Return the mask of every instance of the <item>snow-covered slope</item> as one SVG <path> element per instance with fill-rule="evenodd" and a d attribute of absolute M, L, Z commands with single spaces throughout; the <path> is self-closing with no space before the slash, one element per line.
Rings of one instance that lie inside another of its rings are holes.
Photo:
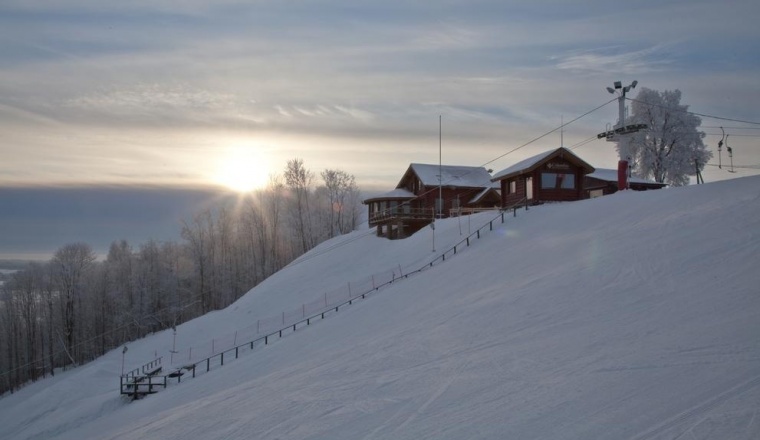
<path fill-rule="evenodd" d="M 447 261 L 399 283 L 326 319 L 211 372 L 134 403 L 117 396 L 122 351 L 115 350 L 94 363 L 34 384 L 0 400 L 0 437 L 10 439 L 379 439 L 541 438 L 546 439 L 755 439 L 760 438 L 760 204 L 760 178 L 754 177 L 697 186 L 640 193 L 627 192 L 597 199 L 538 207 L 523 211 Z M 390 241 L 358 233 L 325 244 L 254 289 L 233 306 L 183 325 L 178 332 L 178 347 L 196 344 L 314 299 L 319 293 L 397 266 L 405 270 L 432 260 L 432 231 L 427 228 L 408 240 Z M 493 216 L 485 214 L 465 220 L 449 219 L 436 226 L 436 249 L 440 252 L 466 235 L 470 220 L 473 229 Z M 130 344 L 127 363 L 138 364 L 171 348 L 171 333 L 165 332 Z"/>

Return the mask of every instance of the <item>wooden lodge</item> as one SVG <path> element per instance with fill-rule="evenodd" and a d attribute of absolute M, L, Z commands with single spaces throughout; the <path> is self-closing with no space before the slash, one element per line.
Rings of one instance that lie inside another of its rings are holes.
<path fill-rule="evenodd" d="M 536 155 L 521 161 L 495 174 L 492 180 L 500 183 L 501 193 L 501 207 L 511 206 L 524 200 L 531 204 L 536 204 L 548 201 L 571 201 L 583 199 L 588 197 L 584 188 L 585 176 L 595 171 L 593 167 L 565 148 L 559 148 Z"/>
<path fill-rule="evenodd" d="M 441 218 L 482 209 L 492 209 L 499 206 L 500 198 L 496 186 L 492 183 L 489 171 L 482 167 L 423 164 L 411 163 L 394 190 L 364 200 L 364 204 L 368 205 L 369 227 L 377 226 L 377 236 L 383 236 L 393 239 L 407 237 L 432 222 L 434 218 Z"/>
<path fill-rule="evenodd" d="M 506 208 L 519 204 L 538 204 L 546 202 L 580 200 L 615 193 L 617 189 L 617 170 L 596 169 L 569 150 L 561 147 L 523 160 L 491 176 L 489 170 L 479 167 L 421 164 L 411 163 L 394 190 L 363 200 L 368 207 L 369 227 L 377 227 L 377 235 L 393 239 L 406 237 L 428 225 L 436 218 L 442 218 L 498 208 Z M 640 191 L 661 188 L 667 185 L 631 177 L 628 182 L 629 189 Z"/>
<path fill-rule="evenodd" d="M 584 185 L 589 198 L 593 198 L 605 195 L 613 194 L 619 190 L 618 185 L 618 171 L 611 169 L 601 169 L 597 168 L 594 172 L 585 176 Z M 628 177 L 628 188 L 635 191 L 643 191 L 663 188 L 668 185 L 663 183 L 659 183 L 635 177 Z"/>

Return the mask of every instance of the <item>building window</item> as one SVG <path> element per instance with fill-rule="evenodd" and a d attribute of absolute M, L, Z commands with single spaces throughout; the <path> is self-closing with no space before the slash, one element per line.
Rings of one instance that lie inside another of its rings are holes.
<path fill-rule="evenodd" d="M 526 189 L 525 191 L 527 200 L 532 200 L 533 198 L 533 178 L 528 176 L 525 180 Z"/>
<path fill-rule="evenodd" d="M 509 182 L 509 186 L 508 193 L 512 194 L 516 193 L 516 182 L 517 181 L 513 180 Z"/>
<path fill-rule="evenodd" d="M 575 189 L 575 174 L 555 173 L 548 173 L 546 172 L 541 174 L 541 189 Z"/>

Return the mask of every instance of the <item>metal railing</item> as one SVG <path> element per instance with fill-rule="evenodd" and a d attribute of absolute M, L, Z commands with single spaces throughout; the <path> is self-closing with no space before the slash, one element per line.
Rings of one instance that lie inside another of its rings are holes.
<path fill-rule="evenodd" d="M 188 372 L 193 379 L 202 374 L 210 372 L 212 368 L 225 365 L 225 360 L 237 359 L 243 352 L 252 351 L 257 347 L 269 345 L 273 341 L 297 330 L 311 325 L 315 320 L 322 320 L 331 314 L 337 313 L 342 308 L 368 296 L 384 287 L 413 275 L 429 269 L 439 262 L 445 262 L 447 258 L 457 254 L 458 250 L 470 246 L 474 240 L 481 238 L 481 232 L 487 229 L 492 232 L 495 221 L 505 222 L 505 214 L 511 210 L 515 218 L 517 214 L 517 209 L 523 206 L 528 210 L 527 200 L 523 199 L 511 206 L 500 210 L 498 215 L 475 231 L 428 263 L 413 271 L 395 277 L 395 273 L 391 280 L 375 285 L 365 291 L 357 292 L 355 296 L 350 295 L 348 300 L 331 306 L 327 309 L 307 317 L 254 339 L 214 354 L 196 362 L 192 362 L 174 369 L 166 375 L 157 375 L 161 370 L 160 366 L 155 370 L 157 360 L 160 365 L 161 357 L 147 364 L 142 367 L 143 373 L 153 365 L 153 374 L 135 375 L 140 369 L 133 370 L 126 374 L 121 376 L 121 394 L 132 395 L 135 399 L 141 395 L 155 393 L 157 387 L 167 387 L 169 378 L 176 378 L 178 384 Z"/>

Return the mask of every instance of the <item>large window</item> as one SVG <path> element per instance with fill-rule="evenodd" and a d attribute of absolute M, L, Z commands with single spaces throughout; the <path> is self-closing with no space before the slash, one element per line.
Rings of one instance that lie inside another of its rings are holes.
<path fill-rule="evenodd" d="M 512 194 L 516 193 L 516 183 L 518 183 L 514 180 L 513 180 L 509 182 L 509 186 L 508 193 Z"/>
<path fill-rule="evenodd" d="M 575 174 L 555 173 L 551 173 L 545 172 L 541 174 L 541 189 L 575 189 Z"/>

